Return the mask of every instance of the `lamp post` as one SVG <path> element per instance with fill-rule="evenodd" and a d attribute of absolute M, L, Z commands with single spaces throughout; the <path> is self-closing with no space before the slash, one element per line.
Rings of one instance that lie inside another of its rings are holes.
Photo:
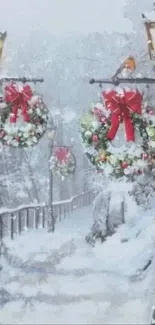
<path fill-rule="evenodd" d="M 155 3 L 153 3 L 153 8 L 152 12 L 144 13 L 141 16 L 144 22 L 144 24 L 146 32 L 147 37 L 147 41 L 149 56 L 151 60 L 155 60 Z"/>
<path fill-rule="evenodd" d="M 1 33 L 0 31 L 0 60 L 2 57 L 3 49 L 5 40 L 7 36 L 7 32 Z"/>
<path fill-rule="evenodd" d="M 47 223 L 48 227 L 48 232 L 54 232 L 55 228 L 55 218 L 53 214 L 53 174 L 50 168 L 50 163 L 49 161 L 52 155 L 53 151 L 54 143 L 53 144 L 54 137 L 56 130 L 56 126 L 52 124 L 54 123 L 51 120 L 48 128 L 47 131 L 48 144 L 49 152 L 48 162 L 49 166 L 49 192 L 48 209 L 48 219 Z"/>

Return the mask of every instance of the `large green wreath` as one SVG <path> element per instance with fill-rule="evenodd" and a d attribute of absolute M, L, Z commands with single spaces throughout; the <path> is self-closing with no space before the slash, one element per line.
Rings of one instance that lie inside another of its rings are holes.
<path fill-rule="evenodd" d="M 29 121 L 23 124 L 19 125 L 18 123 L 14 123 L 10 122 L 10 117 L 12 114 L 12 103 L 6 103 L 3 96 L 1 97 L 0 108 L 0 140 L 3 145 L 14 147 L 28 147 L 36 145 L 45 132 L 47 127 L 48 117 L 48 110 L 42 99 L 42 97 L 34 93 L 31 98 L 28 102 L 27 108 L 27 112 L 29 116 Z M 22 118 L 22 113 L 19 105 L 18 114 L 18 118 Z"/>
<path fill-rule="evenodd" d="M 134 128 L 134 129 L 139 131 L 140 136 L 142 139 L 142 146 L 133 145 L 131 148 L 127 148 L 121 153 L 116 154 L 112 153 L 110 148 L 111 144 L 107 137 L 107 134 L 111 126 L 111 116 L 108 115 L 103 103 L 99 102 L 97 103 L 92 103 L 89 112 L 83 116 L 80 123 L 81 125 L 81 130 L 82 142 L 84 146 L 84 150 L 91 163 L 97 168 L 95 169 L 101 170 L 109 175 L 115 176 L 116 178 L 124 176 L 133 176 L 133 174 L 140 175 L 147 166 L 148 164 L 149 155 L 147 151 L 148 147 L 148 134 L 146 128 L 148 124 L 146 117 L 135 113 L 130 114 Z"/>

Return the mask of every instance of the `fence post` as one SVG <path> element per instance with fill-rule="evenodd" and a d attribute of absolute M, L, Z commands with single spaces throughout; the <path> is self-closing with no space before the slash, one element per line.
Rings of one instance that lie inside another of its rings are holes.
<path fill-rule="evenodd" d="M 42 227 L 45 228 L 45 208 L 43 206 L 42 211 Z"/>
<path fill-rule="evenodd" d="M 21 220 L 22 222 L 21 217 L 22 219 L 21 211 L 19 211 L 18 216 L 18 231 L 19 235 L 21 235 L 22 227 L 22 225 Z"/>
<path fill-rule="evenodd" d="M 39 211 L 40 213 L 39 208 L 38 206 L 35 210 L 35 229 L 38 229 L 39 221 Z"/>
<path fill-rule="evenodd" d="M 3 215 L 0 215 L 0 240 L 4 239 L 3 238 Z"/>
<path fill-rule="evenodd" d="M 121 220 L 124 225 L 125 222 L 125 203 L 123 198 L 123 201 L 121 203 Z"/>
<path fill-rule="evenodd" d="M 29 210 L 27 208 L 25 211 L 26 216 L 25 214 L 26 220 L 26 228 L 29 229 Z"/>
<path fill-rule="evenodd" d="M 15 214 L 11 213 L 10 228 L 11 226 L 11 238 L 13 241 L 14 235 L 14 215 Z"/>
<path fill-rule="evenodd" d="M 5 228 L 4 230 L 3 225 L 3 218 L 6 214 L 6 219 L 10 221 L 9 225 L 10 226 L 6 225 L 8 231 L 12 239 L 14 239 L 15 230 L 15 224 L 14 220 L 15 214 L 17 219 L 17 231 L 20 236 L 25 225 L 27 229 L 35 227 L 37 229 L 39 225 L 40 220 L 43 227 L 43 229 L 46 225 L 47 220 L 48 231 L 50 232 L 55 230 L 55 222 L 58 217 L 60 222 L 62 219 L 74 212 L 75 209 L 81 208 L 91 203 L 94 197 L 91 191 L 81 194 L 74 197 L 68 202 L 64 202 L 64 201 L 54 205 L 54 210 L 53 207 L 53 201 L 51 207 L 43 206 L 45 207 L 39 206 L 28 206 L 24 208 L 18 209 L 13 212 L 9 213 L 7 212 L 0 215 L 0 240 L 4 235 Z M 33 226 L 31 223 L 31 208 L 33 211 Z M 40 211 L 42 211 L 42 219 L 40 216 Z M 52 206 L 52 211 L 49 210 Z M 49 217 L 46 219 L 46 215 Z M 52 213 L 49 215 L 50 211 Z M 24 222 L 24 226 L 23 224 L 22 220 Z M 122 210 L 123 212 L 123 207 Z M 23 215 L 22 213 L 23 210 Z"/>

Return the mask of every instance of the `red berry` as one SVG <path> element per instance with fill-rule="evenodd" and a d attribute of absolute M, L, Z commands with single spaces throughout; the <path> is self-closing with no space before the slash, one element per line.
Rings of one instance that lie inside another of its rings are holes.
<path fill-rule="evenodd" d="M 100 109 L 96 108 L 94 110 L 94 115 L 98 117 L 102 115 L 102 111 Z"/>
<path fill-rule="evenodd" d="M 3 130 L 0 132 L 0 138 L 4 137 L 5 133 Z"/>
<path fill-rule="evenodd" d="M 100 118 L 100 122 L 103 123 L 107 122 L 106 121 L 106 116 L 105 118 L 104 116 Z"/>
<path fill-rule="evenodd" d="M 128 163 L 126 162 L 122 162 L 121 167 L 124 169 L 128 167 Z"/>
<path fill-rule="evenodd" d="M 149 113 L 149 115 L 155 115 L 155 111 L 154 110 L 150 110 Z"/>
<path fill-rule="evenodd" d="M 16 139 L 19 143 L 20 140 L 20 137 L 18 136 L 17 135 Z"/>
<path fill-rule="evenodd" d="M 142 155 L 142 159 L 147 160 L 149 156 L 147 153 L 143 153 Z"/>
<path fill-rule="evenodd" d="M 93 135 L 92 138 L 93 143 L 94 142 L 98 142 L 98 136 L 97 135 Z"/>

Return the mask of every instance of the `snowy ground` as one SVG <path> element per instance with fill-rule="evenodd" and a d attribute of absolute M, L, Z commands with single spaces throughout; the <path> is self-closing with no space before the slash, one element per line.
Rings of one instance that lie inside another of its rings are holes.
<path fill-rule="evenodd" d="M 142 275 L 141 270 L 150 258 L 152 258 L 155 246 L 155 222 L 153 217 L 147 216 L 137 218 L 136 227 L 134 222 L 130 222 L 130 226 L 123 226 L 119 228 L 117 234 L 110 238 L 102 245 L 98 243 L 94 248 L 85 243 L 84 237 L 88 232 L 92 223 L 91 207 L 75 212 L 70 219 L 62 221 L 58 226 L 54 235 L 50 235 L 43 230 L 38 230 L 24 234 L 12 242 L 8 241 L 7 261 L 2 259 L 3 269 L 1 273 L 0 306 L 0 324 L 148 324 L 151 311 L 152 297 L 154 282 L 154 262 Z"/>

